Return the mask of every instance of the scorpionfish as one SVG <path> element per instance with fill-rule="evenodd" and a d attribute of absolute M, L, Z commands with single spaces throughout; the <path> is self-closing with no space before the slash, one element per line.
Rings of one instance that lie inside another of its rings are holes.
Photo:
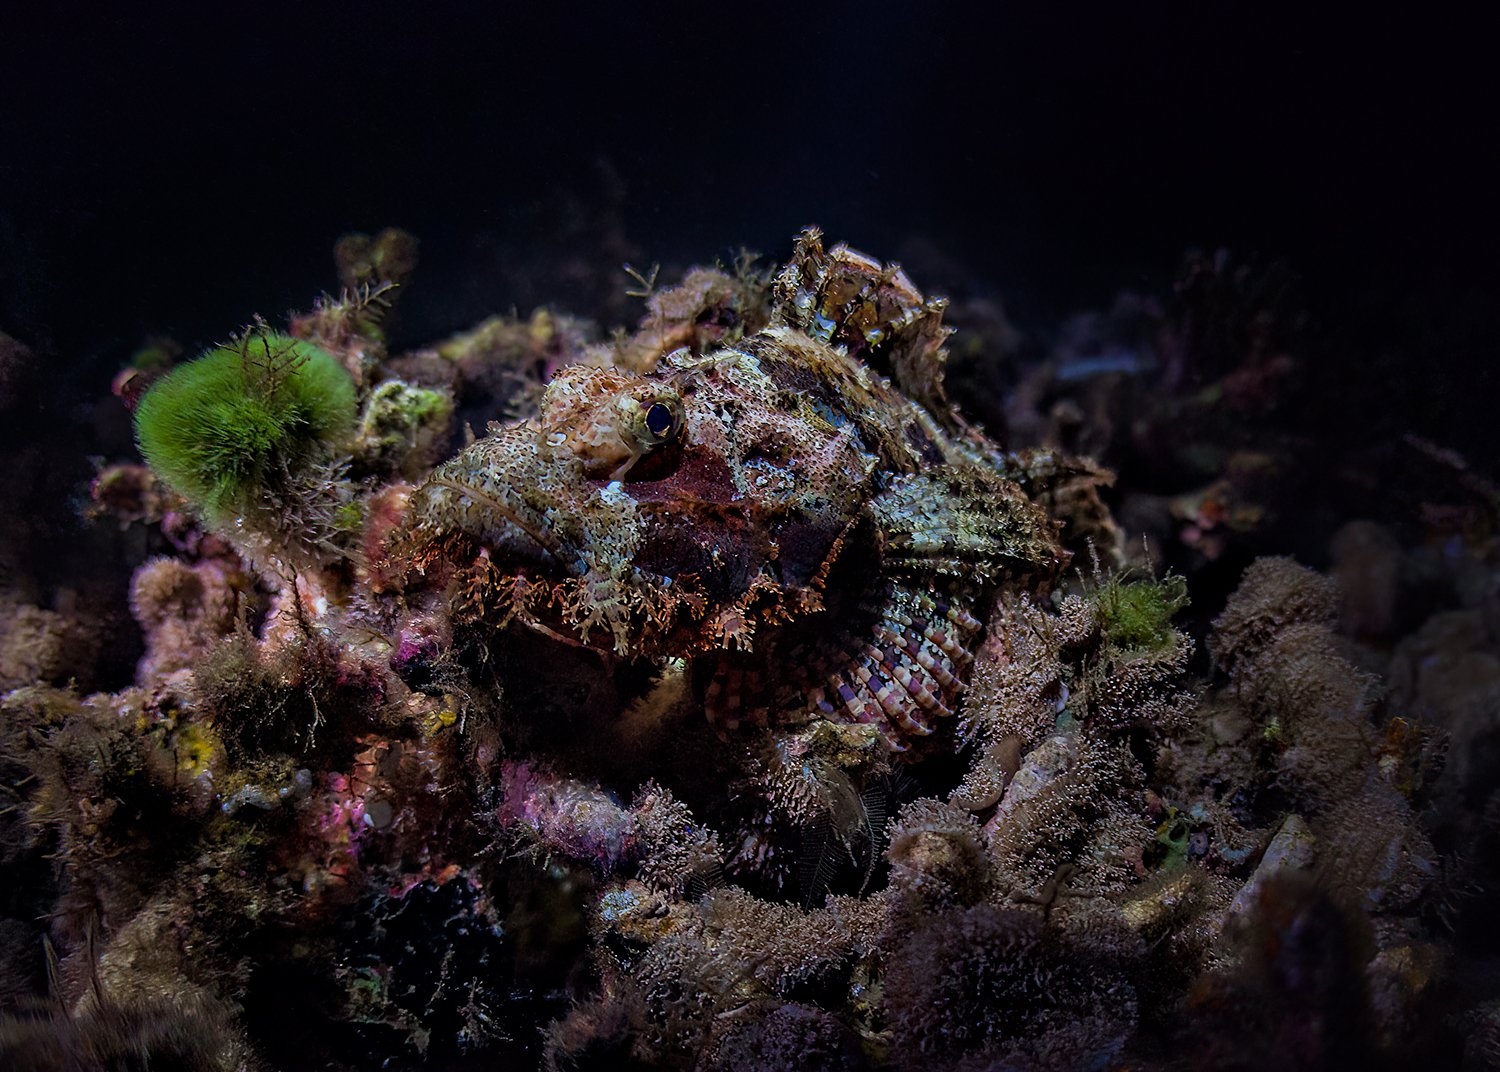
<path fill-rule="evenodd" d="M 809 229 L 773 282 L 766 326 L 716 350 L 667 353 L 648 372 L 578 364 L 564 368 L 548 383 L 537 418 L 498 427 L 445 463 L 413 494 L 408 517 L 420 544 L 466 560 L 507 617 L 563 640 L 633 659 L 685 659 L 709 718 L 725 733 L 742 724 L 792 726 L 820 720 L 868 724 L 892 751 L 902 752 L 954 711 L 993 596 L 1005 582 L 1053 578 L 1066 560 L 1054 522 L 1008 474 L 1007 455 L 959 416 L 943 394 L 944 301 L 926 299 L 901 271 L 839 245 L 825 251 L 819 232 Z"/>

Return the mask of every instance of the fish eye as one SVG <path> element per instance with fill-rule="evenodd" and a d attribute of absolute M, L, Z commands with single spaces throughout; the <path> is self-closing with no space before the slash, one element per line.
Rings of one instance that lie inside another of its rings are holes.
<path fill-rule="evenodd" d="M 645 416 L 645 428 L 654 437 L 659 440 L 665 440 L 675 434 L 677 422 L 676 416 L 670 406 L 662 402 L 655 402 L 648 409 Z"/>

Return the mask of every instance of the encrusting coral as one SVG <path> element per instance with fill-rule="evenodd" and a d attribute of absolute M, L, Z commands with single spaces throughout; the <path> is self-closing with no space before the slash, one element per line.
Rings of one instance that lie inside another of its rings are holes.
<path fill-rule="evenodd" d="M 1339 597 L 1332 582 L 1286 559 L 1252 564 L 1207 641 L 1219 678 L 1203 680 L 1195 644 L 1174 622 L 1188 601 L 1182 578 L 1115 569 L 1122 542 L 1100 492 L 1109 474 L 1061 451 L 1008 452 L 968 421 L 946 395 L 944 302 L 924 296 L 904 273 L 807 231 L 779 274 L 701 268 L 650 296 L 638 330 L 609 340 L 552 312 L 500 319 L 429 349 L 391 354 L 379 324 L 414 248 L 397 233 L 340 244 L 347 292 L 275 334 L 263 326 L 156 381 L 136 410 L 142 453 L 198 520 L 146 498 L 146 475 L 116 468 L 96 481 L 96 510 L 158 529 L 173 552 L 141 563 L 130 588 L 146 647 L 133 688 L 79 697 L 42 669 L 0 701 L 0 848 L 5 866 L 36 880 L 5 912 L 51 919 L 51 1006 L 66 1026 L 54 1051 L 132 1052 L 188 1068 L 372 1067 L 508 1053 L 555 1069 L 1176 1068 L 1222 1059 L 1224 1046 L 1177 1028 L 1198 1015 L 1240 1040 L 1228 1009 L 1252 996 L 1331 1047 L 1367 1021 L 1417 1017 L 1439 958 L 1422 901 L 1445 865 L 1417 820 L 1433 740 L 1382 706 L 1334 632 Z M 37 1021 L 12 1007 L 0 1026 L 0 1056 L 37 1069 Z M 1362 1052 L 1396 1060 L 1404 1040 L 1395 1031 L 1361 1040 Z M 497 419 L 479 439 L 454 443 L 455 429 L 479 411 Z M 1068 572 L 1071 552 L 1095 547 L 1092 574 Z"/>
<path fill-rule="evenodd" d="M 97 630 L 75 615 L 0 595 L 0 688 L 6 689 L 41 683 L 62 684 L 90 666 L 103 642 Z"/>
<path fill-rule="evenodd" d="M 175 671 L 189 670 L 220 640 L 234 630 L 240 606 L 243 580 L 236 576 L 232 566 L 221 559 L 207 559 L 190 565 L 178 558 L 158 557 L 142 565 L 131 580 L 131 610 L 147 639 L 147 652 L 137 672 L 142 683 L 160 679 Z"/>

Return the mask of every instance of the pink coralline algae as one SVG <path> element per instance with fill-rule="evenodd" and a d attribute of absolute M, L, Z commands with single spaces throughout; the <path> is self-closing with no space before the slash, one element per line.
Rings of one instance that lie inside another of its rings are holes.
<path fill-rule="evenodd" d="M 634 818 L 604 790 L 575 781 L 546 776 L 526 763 L 503 762 L 495 784 L 503 799 L 495 815 L 502 826 L 522 828 L 548 850 L 574 859 L 591 862 L 607 873 L 632 860 L 637 850 L 638 835 Z"/>

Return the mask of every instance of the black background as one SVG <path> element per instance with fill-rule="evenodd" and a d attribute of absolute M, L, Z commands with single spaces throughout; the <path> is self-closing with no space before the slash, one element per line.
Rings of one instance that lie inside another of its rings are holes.
<path fill-rule="evenodd" d="M 1104 303 L 1120 287 L 1162 287 L 1186 247 L 1227 248 L 1242 258 L 1282 258 L 1298 271 L 1338 367 L 1316 389 L 1346 392 L 1351 428 L 1423 432 L 1491 466 L 1497 332 L 1497 154 L 1491 38 L 1475 20 L 1440 13 L 1257 3 L 1038 5 L 843 2 L 755 5 L 352 4 L 19 10 L 0 15 L 0 327 L 49 355 L 62 396 L 97 397 L 147 332 L 171 333 L 191 348 L 221 339 L 257 312 L 273 318 L 336 285 L 328 250 L 339 233 L 400 225 L 422 239 L 422 267 L 403 304 L 402 341 L 417 342 L 502 310 L 547 302 L 591 312 L 597 301 L 555 266 L 575 254 L 681 265 L 747 246 L 778 260 L 807 222 L 878 256 L 901 256 L 919 241 L 959 265 L 969 286 L 1001 295 L 1012 318 L 1037 339 L 1069 309 Z M 604 215 L 629 242 L 600 243 Z"/>

